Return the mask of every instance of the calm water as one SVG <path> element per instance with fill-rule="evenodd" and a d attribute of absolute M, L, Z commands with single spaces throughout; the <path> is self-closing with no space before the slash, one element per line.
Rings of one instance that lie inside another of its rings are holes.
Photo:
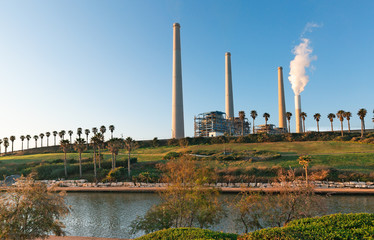
<path fill-rule="evenodd" d="M 66 197 L 67 203 L 71 206 L 72 210 L 68 217 L 62 221 L 66 224 L 67 235 L 74 236 L 126 238 L 133 238 L 142 235 L 140 232 L 137 236 L 131 236 L 128 232 L 128 228 L 131 222 L 138 216 L 143 216 L 152 205 L 159 203 L 159 198 L 157 194 L 143 193 L 69 193 Z M 333 196 L 326 199 L 326 203 L 329 213 L 334 213 L 365 212 L 374 213 L 374 196 Z M 239 231 L 233 219 L 229 216 L 219 225 L 212 229 L 229 232 L 235 232 Z M 229 200 L 235 197 L 235 195 L 221 195 L 222 200 Z"/>

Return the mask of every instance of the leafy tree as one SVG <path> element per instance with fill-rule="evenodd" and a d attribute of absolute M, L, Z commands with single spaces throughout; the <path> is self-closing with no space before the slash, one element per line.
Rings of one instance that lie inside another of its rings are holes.
<path fill-rule="evenodd" d="M 345 116 L 345 114 L 344 110 L 339 110 L 336 115 L 339 120 L 340 120 L 341 124 L 341 134 L 343 137 L 343 123 Z"/>
<path fill-rule="evenodd" d="M 60 236 L 65 235 L 64 229 L 64 224 L 59 219 L 65 216 L 69 213 L 69 209 L 65 202 L 63 193 L 57 194 L 53 188 L 48 188 L 46 184 L 39 182 L 37 182 L 30 178 L 22 178 L 17 182 L 17 186 L 13 186 L 6 189 L 6 194 L 0 194 L 0 239 L 15 239 L 19 240 L 34 239 L 46 239 L 50 233 Z"/>
<path fill-rule="evenodd" d="M 49 138 L 51 134 L 50 132 L 46 132 L 47 142 L 47 147 L 49 147 Z"/>
<path fill-rule="evenodd" d="M 58 134 L 58 132 L 57 131 L 53 131 L 54 141 L 54 145 L 56 145 L 56 137 Z"/>
<path fill-rule="evenodd" d="M 265 118 L 265 122 L 266 130 L 268 130 L 267 124 L 269 117 L 270 119 L 270 114 L 268 113 L 264 113 L 263 116 Z"/>
<path fill-rule="evenodd" d="M 254 110 L 252 110 L 250 114 L 253 120 L 253 135 L 255 132 L 255 126 L 254 122 L 256 118 L 258 115 L 256 111 Z"/>
<path fill-rule="evenodd" d="M 128 152 L 128 175 L 129 179 L 131 176 L 130 161 L 131 155 L 131 151 L 132 151 L 137 148 L 137 143 L 136 145 L 135 139 L 134 141 L 131 137 L 127 137 L 124 141 L 125 148 Z"/>
<path fill-rule="evenodd" d="M 30 135 L 26 135 L 27 143 L 27 149 L 29 149 L 29 141 L 31 138 L 31 136 Z"/>
<path fill-rule="evenodd" d="M 244 127 L 245 113 L 244 111 L 239 111 L 239 118 L 241 122 L 242 126 L 242 136 L 244 136 Z"/>
<path fill-rule="evenodd" d="M 155 149 L 156 148 L 159 146 L 159 141 L 157 137 L 155 137 L 152 141 L 152 145 Z"/>
<path fill-rule="evenodd" d="M 64 153 L 64 164 L 65 178 L 69 177 L 68 176 L 67 169 L 67 158 L 66 156 L 68 151 L 71 147 L 71 145 L 69 141 L 70 140 L 61 140 L 60 143 L 60 145 Z"/>
<path fill-rule="evenodd" d="M 300 165 L 302 165 L 304 170 L 305 170 L 305 177 L 307 185 L 309 184 L 308 179 L 308 167 L 312 159 L 311 160 L 311 156 L 307 155 L 301 155 L 303 156 L 299 156 L 298 160 Z"/>
<path fill-rule="evenodd" d="M 79 156 L 79 170 L 80 178 L 82 178 L 82 159 L 81 155 L 84 150 L 86 149 L 85 140 L 81 138 L 77 138 L 75 141 L 74 146 L 74 148 L 77 152 L 78 150 Z"/>
<path fill-rule="evenodd" d="M 321 116 L 321 114 L 319 113 L 315 113 L 317 114 L 313 114 L 315 115 L 313 116 L 316 121 L 317 125 L 317 130 L 319 133 L 319 123 Z"/>
<path fill-rule="evenodd" d="M 112 169 L 113 171 L 116 167 L 116 158 L 118 154 L 120 149 L 123 148 L 123 139 L 117 138 L 113 138 L 109 140 L 107 145 L 108 149 L 111 153 L 112 161 Z"/>
<path fill-rule="evenodd" d="M 168 183 L 168 187 L 160 193 L 161 201 L 159 205 L 153 207 L 146 213 L 144 217 L 139 217 L 132 223 L 131 228 L 133 233 L 144 230 L 147 233 L 162 229 L 171 228 L 199 226 L 201 228 L 206 228 L 219 222 L 222 217 L 222 207 L 218 200 L 219 192 L 214 188 L 208 188 L 204 185 L 214 182 L 215 178 L 214 171 L 196 162 L 189 159 L 180 159 L 178 160 L 172 160 L 159 166 L 163 173 L 163 181 Z"/>
<path fill-rule="evenodd" d="M 70 139 L 70 143 L 72 143 L 72 138 L 73 132 L 74 131 L 70 130 L 68 132 Z"/>
<path fill-rule="evenodd" d="M 350 127 L 350 119 L 352 116 L 351 112 L 345 112 L 345 118 L 347 119 L 348 125 L 348 131 L 351 132 Z"/>
<path fill-rule="evenodd" d="M 357 114 L 359 117 L 361 121 L 361 136 L 362 138 L 365 130 L 365 126 L 364 119 L 367 113 L 367 110 L 363 108 L 359 110 Z"/>
<path fill-rule="evenodd" d="M 306 132 L 305 125 L 305 120 L 307 116 L 308 115 L 304 112 L 301 112 L 300 115 L 301 119 L 302 117 L 303 125 L 303 132 L 305 133 Z"/>
<path fill-rule="evenodd" d="M 88 139 L 90 132 L 90 130 L 89 129 L 85 129 L 85 132 L 87 144 L 89 144 L 89 140 Z"/>
<path fill-rule="evenodd" d="M 35 148 L 37 148 L 37 141 L 39 137 L 37 136 L 39 135 L 34 135 L 34 137 L 33 137 L 35 141 Z"/>
<path fill-rule="evenodd" d="M 3 137 L 3 143 L 5 150 L 5 154 L 7 154 L 7 149 L 9 146 L 9 140 L 6 136 L 4 139 Z"/>
<path fill-rule="evenodd" d="M 291 132 L 290 129 L 290 120 L 292 116 L 292 113 L 290 112 L 286 112 L 286 116 L 288 123 L 288 132 L 290 133 Z"/>
<path fill-rule="evenodd" d="M 10 139 L 12 146 L 11 145 L 12 152 L 13 154 L 13 148 L 14 142 L 16 138 L 15 136 L 10 136 Z"/>
<path fill-rule="evenodd" d="M 329 113 L 328 116 L 327 116 L 331 123 L 331 130 L 333 133 L 333 119 L 336 117 L 335 114 L 331 113 Z"/>
<path fill-rule="evenodd" d="M 41 147 L 43 147 L 43 139 L 45 135 L 43 133 L 39 133 L 41 134 L 39 135 L 41 140 Z"/>
<path fill-rule="evenodd" d="M 113 138 L 113 132 L 115 129 L 114 125 L 110 125 L 109 128 L 109 129 L 111 133 L 111 138 Z"/>

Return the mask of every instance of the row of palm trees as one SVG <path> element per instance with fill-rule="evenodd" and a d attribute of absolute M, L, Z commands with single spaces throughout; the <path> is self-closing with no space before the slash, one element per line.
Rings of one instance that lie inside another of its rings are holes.
<path fill-rule="evenodd" d="M 330 112 L 327 116 L 331 123 L 331 131 L 335 131 L 333 129 L 333 122 L 334 118 L 338 118 L 340 120 L 341 124 L 341 133 L 343 137 L 343 123 L 344 119 L 346 119 L 348 123 L 348 129 L 349 133 L 351 131 L 350 126 L 350 120 L 352 116 L 352 113 L 348 111 L 347 112 L 343 110 L 339 110 L 336 114 Z M 367 109 L 361 108 L 357 113 L 361 121 L 361 136 L 363 136 L 363 132 L 365 131 L 365 125 L 364 120 L 367 113 Z M 253 133 L 255 133 L 255 120 L 258 116 L 257 111 L 253 110 L 252 110 L 250 114 L 253 120 Z M 304 133 L 305 131 L 305 121 L 308 115 L 304 112 L 300 112 L 300 116 L 302 120 L 302 127 Z M 316 112 L 313 116 L 317 124 L 317 130 L 319 133 L 319 122 L 321 118 L 321 114 Z M 288 123 L 288 132 L 292 132 L 290 130 L 290 121 L 292 116 L 292 112 L 288 112 L 287 111 L 286 116 Z M 263 116 L 265 120 L 265 121 L 266 126 L 269 118 L 270 118 L 270 114 L 268 113 L 264 113 Z"/>
<path fill-rule="evenodd" d="M 101 152 L 106 146 L 109 152 L 111 152 L 112 170 L 116 169 L 116 159 L 120 149 L 126 149 L 128 152 L 128 177 L 131 178 L 131 171 L 130 167 L 131 153 L 137 146 L 136 141 L 129 137 L 125 139 L 121 138 L 112 138 L 105 142 L 103 134 L 100 131 L 91 138 L 89 143 L 82 138 L 78 137 L 73 144 L 70 140 L 60 139 L 60 145 L 64 153 L 64 165 L 65 177 L 68 178 L 67 163 L 67 153 L 73 145 L 74 150 L 78 152 L 79 156 L 79 175 L 82 179 L 82 154 L 84 150 L 86 150 L 88 144 L 92 147 L 93 151 L 93 156 L 94 174 L 96 180 L 97 178 L 97 164 L 99 169 L 101 166 Z M 98 158 L 98 164 L 96 163 Z"/>
<path fill-rule="evenodd" d="M 20 139 L 22 142 L 21 151 L 25 150 L 24 149 L 24 141 L 26 138 L 27 142 L 27 149 L 29 149 L 29 141 L 33 138 L 35 141 L 35 148 L 37 148 L 37 143 L 39 138 L 40 139 L 41 147 L 43 147 L 43 140 L 45 136 L 47 139 L 47 147 L 49 147 L 49 138 L 52 134 L 54 138 L 54 145 L 56 145 L 56 137 L 58 136 L 60 137 L 60 141 L 65 140 L 65 136 L 67 132 L 70 138 L 70 143 L 74 143 L 72 141 L 73 130 L 70 130 L 66 132 L 65 130 L 58 131 L 60 132 L 55 131 L 51 132 L 41 133 L 38 135 L 34 135 L 32 138 L 31 135 L 22 135 L 21 134 Z M 14 136 L 10 136 L 10 138 L 4 137 L 6 138 L 0 139 L 0 154 L 1 152 L 1 144 L 3 144 L 5 149 L 5 154 L 7 153 L 7 149 L 9 146 L 9 140 L 11 143 L 11 152 L 13 152 L 13 148 L 14 142 L 17 138 Z M 86 141 L 88 144 L 89 140 L 88 139 L 91 132 L 89 129 L 85 129 L 83 133 L 83 128 L 78 128 L 76 132 L 76 136 L 77 135 L 79 139 L 84 133 L 86 136 Z M 92 132 L 95 136 L 99 131 L 103 136 L 107 129 L 104 125 L 99 128 L 99 129 L 95 127 L 92 128 Z M 111 140 L 113 137 L 113 133 L 115 129 L 114 125 L 110 125 L 108 128 L 111 133 Z"/>

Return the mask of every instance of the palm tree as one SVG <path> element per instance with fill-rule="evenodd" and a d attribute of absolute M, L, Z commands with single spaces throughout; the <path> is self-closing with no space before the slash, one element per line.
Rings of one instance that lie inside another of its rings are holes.
<path fill-rule="evenodd" d="M 100 138 L 96 135 L 95 134 L 92 138 L 91 136 L 91 141 L 90 145 L 92 146 L 94 153 L 93 157 L 94 163 L 94 171 L 95 181 L 97 181 L 97 177 L 96 162 L 96 150 L 101 142 Z"/>
<path fill-rule="evenodd" d="M 29 149 L 29 141 L 31 138 L 31 136 L 30 135 L 26 135 L 27 143 L 27 149 Z"/>
<path fill-rule="evenodd" d="M 292 113 L 290 112 L 286 112 L 286 116 L 288 123 L 288 132 L 290 133 L 291 132 L 290 129 L 290 122 L 292 115 Z"/>
<path fill-rule="evenodd" d="M 25 138 L 25 136 L 23 135 L 21 135 L 20 138 L 22 142 L 21 152 L 22 150 L 23 152 L 23 145 Z M 0 144 L 1 144 L 1 143 L 0 142 Z"/>
<path fill-rule="evenodd" d="M 254 110 L 252 110 L 250 114 L 253 120 L 253 135 L 255 132 L 255 126 L 254 122 L 256 118 L 258 115 L 256 111 Z"/>
<path fill-rule="evenodd" d="M 3 137 L 3 142 L 5 150 L 5 156 L 7 153 L 7 149 L 9 146 L 9 141 L 7 137 L 5 137 L 4 139 Z"/>
<path fill-rule="evenodd" d="M 108 149 L 111 153 L 112 161 L 112 169 L 113 171 L 116 167 L 116 156 L 117 156 L 119 151 L 123 146 L 123 139 L 115 138 L 113 138 L 108 141 Z"/>
<path fill-rule="evenodd" d="M 106 131 L 106 128 L 103 124 L 100 128 L 100 132 L 102 133 L 103 139 L 104 141 L 104 135 Z"/>
<path fill-rule="evenodd" d="M 78 128 L 77 131 L 78 138 L 81 138 L 82 132 L 82 128 Z"/>
<path fill-rule="evenodd" d="M 73 131 L 71 130 L 69 130 L 68 133 L 70 137 L 70 143 L 72 143 L 72 137 Z"/>
<path fill-rule="evenodd" d="M 39 137 L 37 136 L 39 135 L 34 135 L 34 137 L 33 137 L 35 141 L 35 148 L 37 148 L 37 141 Z"/>
<path fill-rule="evenodd" d="M 111 132 L 111 138 L 113 138 L 113 132 L 115 129 L 114 125 L 110 125 L 109 128 L 109 129 Z"/>
<path fill-rule="evenodd" d="M 343 123 L 345 116 L 345 114 L 344 110 L 339 110 L 336 115 L 337 117 L 341 122 L 341 136 L 343 136 Z"/>
<path fill-rule="evenodd" d="M 335 114 L 331 113 L 329 113 L 328 116 L 327 116 L 331 123 L 331 130 L 333 133 L 333 119 L 336 117 Z"/>
<path fill-rule="evenodd" d="M 90 133 L 90 130 L 89 129 L 85 129 L 85 132 L 87 144 L 89 144 L 88 137 Z"/>
<path fill-rule="evenodd" d="M 97 139 L 97 144 L 99 159 L 98 167 L 101 168 L 101 151 L 104 147 L 104 138 L 102 134 L 100 133 L 98 133 L 95 135 Z"/>
<path fill-rule="evenodd" d="M 16 138 L 15 136 L 10 136 L 10 140 L 12 144 L 12 154 L 13 152 L 13 148 L 14 142 Z"/>
<path fill-rule="evenodd" d="M 266 132 L 268 130 L 267 123 L 268 119 L 270 118 L 270 114 L 265 112 L 263 115 L 263 117 L 265 118 L 265 122 Z"/>
<path fill-rule="evenodd" d="M 244 126 L 245 112 L 243 111 L 239 111 L 239 119 L 241 120 L 242 126 L 242 136 L 244 136 Z"/>
<path fill-rule="evenodd" d="M 317 130 L 319 133 L 319 120 L 320 122 L 321 114 L 319 113 L 315 113 L 317 114 L 313 114 L 315 115 L 313 116 L 317 123 Z"/>
<path fill-rule="evenodd" d="M 82 160 L 81 155 L 84 150 L 85 150 L 86 146 L 85 140 L 81 138 L 77 138 L 75 141 L 74 146 L 74 148 L 77 152 L 78 150 L 79 156 L 79 170 L 80 178 L 82 178 L 82 163 L 81 158 Z"/>
<path fill-rule="evenodd" d="M 40 136 L 41 142 L 41 147 L 43 147 L 43 139 L 45 135 L 42 133 L 38 136 Z"/>
<path fill-rule="evenodd" d="M 53 131 L 54 141 L 54 145 L 56 145 L 56 137 L 58 134 L 58 132 L 57 131 Z"/>
<path fill-rule="evenodd" d="M 50 132 L 46 132 L 47 142 L 47 147 L 49 147 L 49 138 L 51 134 Z"/>
<path fill-rule="evenodd" d="M 365 126 L 364 119 L 367 113 L 367 110 L 363 108 L 359 110 L 357 114 L 360 117 L 361 121 L 361 136 L 362 138 L 365 130 Z"/>
<path fill-rule="evenodd" d="M 350 132 L 350 119 L 352 116 L 351 112 L 345 112 L 345 118 L 347 119 L 348 125 L 348 132 Z"/>
<path fill-rule="evenodd" d="M 305 134 L 305 120 L 307 116 L 308 115 L 304 112 L 301 112 L 300 115 L 301 119 L 302 117 L 303 123 L 303 131 Z"/>
<path fill-rule="evenodd" d="M 3 140 L 1 138 L 0 141 L 0 155 L 1 153 L 1 144 L 3 144 Z"/>
<path fill-rule="evenodd" d="M 64 153 L 64 162 L 65 178 L 69 177 L 68 176 L 67 169 L 67 160 L 66 155 L 71 146 L 70 142 L 67 140 L 61 140 L 60 143 L 60 145 Z"/>
<path fill-rule="evenodd" d="M 130 179 L 131 173 L 130 167 L 131 151 L 134 150 L 137 146 L 136 141 L 131 138 L 132 137 L 127 137 L 124 141 L 126 150 L 128 151 L 128 176 Z"/>
<path fill-rule="evenodd" d="M 64 140 L 64 135 L 65 137 L 66 131 L 65 130 L 61 130 L 59 133 L 60 140 Z"/>
<path fill-rule="evenodd" d="M 299 156 L 298 160 L 300 165 L 302 165 L 305 171 L 306 181 L 307 186 L 308 184 L 308 167 L 311 161 L 312 161 L 311 157 L 307 155 L 302 155 L 304 156 Z"/>
<path fill-rule="evenodd" d="M 92 128 L 92 132 L 95 136 L 96 135 L 98 131 L 99 130 L 95 127 Z"/>

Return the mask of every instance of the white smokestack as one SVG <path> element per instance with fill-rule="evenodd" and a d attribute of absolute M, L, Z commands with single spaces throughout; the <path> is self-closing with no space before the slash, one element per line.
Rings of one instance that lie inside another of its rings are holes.
<path fill-rule="evenodd" d="M 184 138 L 184 123 L 183 102 L 182 79 L 181 57 L 180 34 L 180 27 L 179 23 L 173 23 L 173 56 L 172 79 L 172 137 L 177 139 Z"/>
<path fill-rule="evenodd" d="M 231 62 L 231 56 L 230 52 L 226 52 L 225 57 L 225 104 L 226 118 L 229 119 L 233 118 L 234 116 L 233 98 L 232 81 Z"/>
<path fill-rule="evenodd" d="M 295 95 L 295 112 L 296 128 L 296 132 L 298 133 L 302 133 L 302 127 L 300 113 L 302 112 L 301 109 L 301 99 L 300 95 Z"/>

